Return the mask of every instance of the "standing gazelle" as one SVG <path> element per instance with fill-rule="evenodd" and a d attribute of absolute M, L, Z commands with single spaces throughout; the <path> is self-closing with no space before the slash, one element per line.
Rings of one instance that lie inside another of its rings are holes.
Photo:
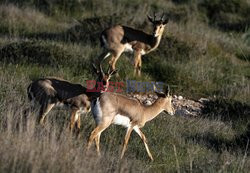
<path fill-rule="evenodd" d="M 44 120 L 46 116 L 50 111 L 54 107 L 62 107 L 71 110 L 71 121 L 69 127 L 72 131 L 76 123 L 77 123 L 78 132 L 80 128 L 80 114 L 86 113 L 90 111 L 90 107 L 91 101 L 93 97 L 98 97 L 101 93 L 95 93 L 87 92 L 87 88 L 83 87 L 82 85 L 78 84 L 71 83 L 62 79 L 54 78 L 43 78 L 37 80 L 33 82 L 28 86 L 27 91 L 28 97 L 32 104 L 32 110 L 38 109 L 38 121 L 40 124 L 44 124 Z M 108 82 L 110 80 L 111 76 L 116 71 L 109 71 L 108 73 L 104 73 L 102 69 L 101 64 L 99 70 L 93 64 L 93 68 L 98 76 L 97 82 L 102 82 L 105 88 L 107 88 Z"/>
<path fill-rule="evenodd" d="M 123 52 L 129 51 L 130 52 L 134 52 L 134 74 L 138 74 L 140 77 L 142 63 L 141 56 L 155 50 L 158 46 L 162 37 L 163 32 L 166 24 L 168 23 L 168 19 L 165 20 L 164 13 L 160 19 L 161 20 L 156 20 L 156 16 L 154 13 L 154 18 L 147 16 L 149 20 L 153 25 L 153 34 L 148 34 L 142 31 L 131 28 L 126 26 L 118 25 L 114 26 L 103 31 L 100 38 L 101 46 L 105 48 L 105 51 L 100 55 L 100 59 L 106 59 L 111 53 L 111 59 L 109 62 L 109 64 L 114 71 L 116 62 Z"/>
<path fill-rule="evenodd" d="M 152 105 L 148 106 L 144 105 L 137 100 L 129 98 L 126 96 L 114 93 L 105 92 L 94 102 L 91 103 L 91 108 L 93 116 L 97 125 L 97 127 L 93 130 L 89 139 L 87 148 L 89 149 L 94 139 L 95 141 L 98 154 L 100 155 L 99 145 L 101 133 L 108 127 L 112 124 L 115 124 L 125 126 L 127 130 L 121 155 L 121 159 L 122 158 L 126 149 L 130 135 L 133 130 L 140 136 L 144 143 L 147 152 L 151 160 L 153 160 L 153 158 L 148 147 L 145 135 L 144 135 L 140 129 L 144 126 L 146 122 L 150 121 L 163 111 L 165 111 L 171 115 L 175 114 L 174 113 L 174 109 L 171 102 L 172 98 L 169 94 L 169 88 L 167 88 L 165 93 L 160 93 L 156 92 L 158 96 L 158 98 Z"/>

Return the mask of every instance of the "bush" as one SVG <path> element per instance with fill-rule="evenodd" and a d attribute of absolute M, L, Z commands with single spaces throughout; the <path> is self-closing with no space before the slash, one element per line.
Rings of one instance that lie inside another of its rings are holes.
<path fill-rule="evenodd" d="M 163 38 L 157 50 L 157 54 L 159 54 L 165 58 L 165 59 L 170 60 L 177 61 L 186 62 L 197 57 L 197 55 L 200 55 L 201 53 L 195 44 L 190 43 L 180 40 L 174 36 L 168 36 Z"/>
<path fill-rule="evenodd" d="M 182 69 L 180 64 L 185 64 L 191 61 L 195 61 L 199 57 L 201 53 L 197 47 L 193 44 L 188 43 L 180 40 L 173 36 L 167 36 L 169 37 L 163 38 L 157 50 L 143 57 L 143 68 L 147 73 L 151 75 L 153 79 L 167 83 L 170 85 L 174 86 L 174 92 L 180 92 L 184 94 L 191 93 L 195 95 L 195 96 L 199 96 L 202 91 L 203 87 L 202 83 L 196 81 L 192 79 L 191 75 L 187 75 L 184 69 Z"/>
<path fill-rule="evenodd" d="M 121 21 L 121 18 L 116 16 L 105 16 L 101 17 L 87 18 L 80 21 L 78 21 L 78 24 L 74 26 L 67 31 L 66 30 L 66 34 L 69 40 L 74 41 L 78 41 L 92 43 L 97 43 L 99 42 L 99 38 L 103 30 Z"/>
<path fill-rule="evenodd" d="M 249 46 L 250 46 L 250 29 L 244 34 L 243 35 L 243 39 L 245 43 Z"/>
<path fill-rule="evenodd" d="M 177 22 L 182 22 L 186 23 L 188 21 L 189 11 L 188 7 L 186 6 L 178 6 L 176 7 L 168 8 L 165 13 L 169 18 L 171 20 Z"/>
<path fill-rule="evenodd" d="M 80 51 L 76 48 L 53 43 L 49 42 L 37 41 L 24 41 L 20 42 L 16 42 L 9 44 L 5 46 L 0 49 L 0 61 L 6 64 L 10 64 L 9 63 L 22 65 L 29 64 L 36 64 L 45 67 L 50 66 L 50 67 L 59 69 L 63 67 L 69 69 L 71 69 L 71 73 L 77 75 L 81 75 L 91 71 L 90 64 L 92 62 L 87 59 L 90 58 L 91 60 L 92 54 L 88 51 L 88 47 L 82 48 L 84 53 Z"/>
<path fill-rule="evenodd" d="M 223 30 L 228 31 L 244 31 L 250 24 L 250 19 L 249 15 L 250 11 L 250 7 L 248 3 L 244 0 L 204 0 L 199 3 L 200 11 L 205 12 L 209 19 L 210 24 L 211 24 Z"/>
<path fill-rule="evenodd" d="M 244 50 L 244 53 L 243 50 L 238 50 L 240 51 L 236 52 L 236 57 L 244 61 L 245 61 L 249 62 L 250 60 L 250 51 L 248 50 Z"/>
<path fill-rule="evenodd" d="M 58 26 L 58 22 L 52 19 L 40 12 L 34 9 L 27 7 L 19 7 L 12 5 L 8 4 L 10 5 L 0 5 L 0 32 L 1 34 L 5 34 L 17 36 L 22 35 L 38 32 L 53 31 L 57 31 L 62 28 L 63 25 Z"/>
<path fill-rule="evenodd" d="M 75 0 L 21 0 L 23 1 L 15 0 L 3 0 L 4 3 L 9 3 L 14 4 L 19 7 L 34 7 L 40 11 L 45 13 L 49 15 L 54 15 L 58 13 L 66 15 L 72 14 L 75 12 L 79 13 L 78 12 L 82 7 L 82 3 L 79 2 L 81 1 Z"/>
<path fill-rule="evenodd" d="M 44 44 L 41 42 L 29 41 L 27 42 L 23 41 L 25 42 L 20 42 L 12 43 L 3 47 L 0 51 L 0 55 L 1 59 L 0 60 L 6 63 L 33 63 L 43 65 L 48 65 L 57 67 L 62 62 L 68 63 L 67 59 L 71 59 L 71 55 L 68 52 L 64 51 L 59 47 L 55 45 L 48 44 Z"/>
<path fill-rule="evenodd" d="M 177 4 L 181 4 L 190 3 L 192 1 L 190 0 L 173 0 L 171 1 Z"/>

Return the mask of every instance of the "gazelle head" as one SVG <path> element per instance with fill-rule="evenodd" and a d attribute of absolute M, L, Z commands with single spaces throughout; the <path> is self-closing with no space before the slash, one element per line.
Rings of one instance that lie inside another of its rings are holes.
<path fill-rule="evenodd" d="M 175 111 L 172 104 L 172 97 L 169 93 L 170 91 L 169 87 L 170 86 L 166 87 L 166 89 L 164 93 L 163 92 L 159 92 L 155 91 L 155 92 L 159 98 L 163 105 L 163 108 L 165 112 L 171 115 L 174 115 L 175 113 Z"/>
<path fill-rule="evenodd" d="M 164 29 L 166 25 L 168 22 L 168 18 L 165 18 L 165 14 L 163 13 L 160 19 L 161 20 L 156 20 L 156 15 L 154 12 L 154 17 L 149 16 L 149 15 L 147 16 L 149 20 L 153 25 L 153 33 L 154 37 L 157 37 L 162 35 L 164 31 Z"/>
<path fill-rule="evenodd" d="M 96 67 L 94 63 L 92 64 L 94 71 L 97 75 L 98 76 L 97 81 L 102 83 L 105 90 L 108 88 L 110 78 L 116 73 L 117 73 L 117 70 L 110 70 L 110 69 L 109 67 L 108 72 L 105 73 L 102 68 L 101 63 L 100 62 L 99 69 Z"/>

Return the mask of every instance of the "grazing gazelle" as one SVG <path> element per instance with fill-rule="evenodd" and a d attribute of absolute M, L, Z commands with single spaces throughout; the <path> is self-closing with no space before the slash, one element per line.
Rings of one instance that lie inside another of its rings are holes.
<path fill-rule="evenodd" d="M 69 127 L 72 131 L 77 121 L 77 128 L 79 132 L 80 126 L 80 116 L 82 113 L 86 113 L 90 111 L 91 98 L 98 97 L 100 93 L 96 93 L 86 92 L 87 88 L 83 87 L 82 85 L 78 84 L 71 83 L 62 79 L 55 78 L 51 77 L 52 78 L 45 78 L 39 79 L 33 82 L 28 86 L 27 91 L 28 97 L 32 104 L 32 110 L 38 109 L 38 121 L 40 124 L 44 124 L 44 120 L 46 116 L 50 111 L 54 107 L 63 107 L 69 109 L 71 112 L 71 121 Z M 100 64 L 100 71 L 93 65 L 93 67 L 98 76 L 97 81 L 103 83 L 104 87 L 108 85 L 108 82 L 111 76 L 111 75 L 115 73 L 114 71 L 109 71 L 108 73 L 104 73 Z"/>
<path fill-rule="evenodd" d="M 134 52 L 134 74 L 140 75 L 142 63 L 141 56 L 155 50 L 158 46 L 162 37 L 163 32 L 166 24 L 168 23 L 168 19 L 164 18 L 164 13 L 159 20 L 156 20 L 156 16 L 154 13 L 154 18 L 147 16 L 149 20 L 153 25 L 153 34 L 148 34 L 142 31 L 131 28 L 126 26 L 118 25 L 109 28 L 104 30 L 101 35 L 100 39 L 101 45 L 105 50 L 99 57 L 101 59 L 106 59 L 111 53 L 111 60 L 108 62 L 114 71 L 116 62 L 123 52 Z"/>
<path fill-rule="evenodd" d="M 101 94 L 99 98 L 97 98 L 96 102 L 91 102 L 91 110 L 97 126 L 92 132 L 89 139 L 87 149 L 89 149 L 94 139 L 95 141 L 98 154 L 100 155 L 100 151 L 99 146 L 101 133 L 108 127 L 112 124 L 115 124 L 125 126 L 127 130 L 121 155 L 121 159 L 122 158 L 126 149 L 130 135 L 133 130 L 140 136 L 144 143 L 147 152 L 151 160 L 153 160 L 153 158 L 148 147 L 145 135 L 144 135 L 140 129 L 145 125 L 145 123 L 150 121 L 163 111 L 165 111 L 171 115 L 174 115 L 174 109 L 171 102 L 172 98 L 169 94 L 169 88 L 166 88 L 166 93 L 160 93 L 156 92 L 158 98 L 152 105 L 148 106 L 144 105 L 137 100 L 129 98 L 126 96 L 114 93 L 106 92 Z"/>

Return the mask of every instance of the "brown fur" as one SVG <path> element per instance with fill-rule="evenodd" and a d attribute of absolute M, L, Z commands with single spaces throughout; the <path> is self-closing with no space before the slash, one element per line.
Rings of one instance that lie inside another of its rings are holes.
<path fill-rule="evenodd" d="M 63 105 L 67 107 L 71 112 L 71 119 L 69 127 L 72 131 L 77 122 L 77 128 L 79 133 L 80 127 L 80 114 L 84 112 L 90 112 L 90 106 L 91 100 L 95 99 L 95 98 L 100 96 L 100 92 L 86 92 L 87 88 L 86 88 L 79 84 L 75 84 L 59 78 L 52 77 L 45 78 L 39 79 L 33 82 L 28 86 L 27 91 L 28 96 L 30 101 L 33 101 L 35 103 L 32 107 L 33 110 L 37 108 L 39 112 L 38 120 L 40 124 L 44 124 L 44 120 L 46 116 L 54 106 Z M 107 88 L 109 81 L 111 77 L 116 71 L 109 71 L 108 73 L 104 73 L 101 66 L 101 64 L 98 70 L 94 64 L 93 66 L 94 70 L 98 77 L 97 82 L 101 82 L 104 84 L 104 88 Z"/>
<path fill-rule="evenodd" d="M 116 115 L 119 114 L 128 117 L 130 120 L 130 127 L 128 127 L 124 142 L 121 158 L 122 158 L 125 152 L 131 132 L 135 130 L 142 139 L 144 143 L 145 147 L 150 158 L 153 160 L 152 154 L 150 153 L 145 136 L 140 129 L 144 126 L 146 122 L 150 121 L 163 111 L 165 111 L 172 115 L 174 114 L 174 109 L 171 102 L 172 98 L 169 94 L 158 93 L 158 99 L 152 105 L 148 106 L 144 105 L 137 100 L 128 97 L 120 94 L 106 92 L 106 93 L 101 94 L 100 98 L 99 98 L 102 115 L 101 119 L 96 128 L 92 132 L 88 144 L 88 148 L 90 147 L 93 140 L 96 139 L 96 145 L 98 154 L 100 154 L 99 147 L 100 136 L 103 131 L 112 123 Z"/>
<path fill-rule="evenodd" d="M 27 90 L 30 101 L 34 100 L 35 104 L 32 109 L 38 108 L 39 114 L 38 121 L 42 124 L 44 124 L 44 120 L 46 116 L 49 112 L 54 106 L 63 105 L 67 107 L 71 112 L 71 118 L 70 129 L 73 128 L 77 120 L 80 116 L 80 109 L 84 112 L 90 112 L 90 93 L 86 93 L 86 88 L 79 84 L 74 84 L 67 81 L 56 78 L 42 78 L 44 79 L 39 79 L 33 82 L 28 86 Z M 79 117 L 75 120 L 75 115 Z M 80 124 L 78 126 L 80 129 Z"/>
<path fill-rule="evenodd" d="M 125 50 L 126 48 L 126 44 L 132 45 L 131 46 L 134 52 L 134 64 L 135 72 L 133 73 L 140 75 L 140 74 L 142 63 L 141 59 L 142 51 L 146 54 L 154 50 L 158 47 L 166 24 L 168 20 L 163 20 L 163 18 L 161 18 L 161 20 L 156 21 L 155 18 L 148 17 L 150 22 L 152 23 L 154 28 L 152 34 L 148 34 L 142 31 L 131 28 L 126 26 L 118 25 L 112 27 L 104 30 L 101 35 L 101 42 L 104 47 L 106 50 L 105 52 L 101 54 L 101 58 L 106 57 L 108 53 L 111 53 L 111 60 L 108 62 L 114 71 L 116 62 L 121 55 Z"/>

